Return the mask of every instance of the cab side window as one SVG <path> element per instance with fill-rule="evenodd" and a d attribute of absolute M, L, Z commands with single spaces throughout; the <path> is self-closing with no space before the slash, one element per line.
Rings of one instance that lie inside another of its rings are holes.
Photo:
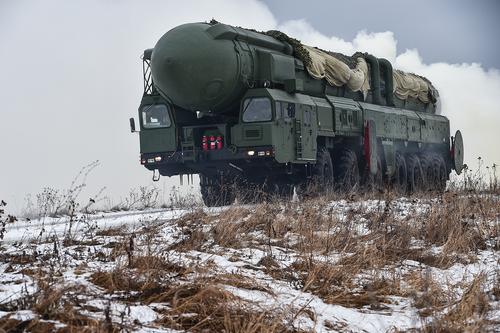
<path fill-rule="evenodd" d="M 160 128 L 166 128 L 171 126 L 171 121 L 168 110 L 167 105 L 161 104 L 157 104 L 155 105 L 146 105 L 141 108 L 142 120 L 143 128 L 147 129 Z"/>
<path fill-rule="evenodd" d="M 243 106 L 243 115 L 242 117 L 243 121 L 248 123 L 253 122 L 259 122 L 268 121 L 272 119 L 272 113 L 271 102 L 269 98 L 265 97 L 258 97 L 254 98 L 249 98 L 244 101 Z"/>

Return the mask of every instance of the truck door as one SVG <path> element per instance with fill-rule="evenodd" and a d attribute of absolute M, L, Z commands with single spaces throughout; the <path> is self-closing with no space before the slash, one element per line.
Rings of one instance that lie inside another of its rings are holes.
<path fill-rule="evenodd" d="M 139 115 L 141 127 L 142 130 L 139 132 L 140 142 L 140 149 L 141 153 L 149 153 L 172 152 L 177 150 L 176 127 L 171 113 L 172 111 L 169 105 L 165 103 L 159 104 L 148 103 L 149 101 L 145 96 L 139 110 Z"/>
<path fill-rule="evenodd" d="M 316 140 L 317 132 L 317 122 L 315 108 L 310 105 L 301 105 L 299 107 L 299 112 L 297 113 L 296 124 L 296 131 L 297 151 L 297 159 L 300 160 L 312 161 L 316 160 L 316 156 L 317 144 Z"/>
<path fill-rule="evenodd" d="M 291 161 L 295 159 L 295 137 L 294 133 L 295 115 L 295 104 L 281 101 L 276 101 L 276 116 L 277 131 L 275 132 L 277 136 L 276 142 L 278 143 L 276 147 L 276 159 L 282 163 Z"/>

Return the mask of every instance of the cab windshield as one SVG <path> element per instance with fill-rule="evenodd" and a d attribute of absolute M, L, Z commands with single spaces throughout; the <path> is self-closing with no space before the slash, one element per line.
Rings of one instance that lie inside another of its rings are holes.
<path fill-rule="evenodd" d="M 141 111 L 143 127 L 146 129 L 171 127 L 171 121 L 169 115 L 167 106 L 163 104 L 158 104 L 156 105 L 149 105 L 142 107 Z"/>
<path fill-rule="evenodd" d="M 257 97 L 255 98 L 249 98 L 244 101 L 243 106 L 243 113 L 242 120 L 247 123 L 252 122 L 259 122 L 268 121 L 272 120 L 272 111 L 271 102 L 269 98 L 265 97 Z"/>

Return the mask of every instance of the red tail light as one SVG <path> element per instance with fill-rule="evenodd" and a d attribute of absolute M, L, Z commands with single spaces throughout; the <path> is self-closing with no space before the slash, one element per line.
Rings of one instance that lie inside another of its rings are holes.
<path fill-rule="evenodd" d="M 212 135 L 211 136 L 203 135 L 202 138 L 202 149 L 203 151 L 214 150 L 219 150 L 223 149 L 223 136 L 221 135 L 216 136 Z"/>
<path fill-rule="evenodd" d="M 208 140 L 207 136 L 202 136 L 202 150 L 204 151 L 208 150 Z"/>
<path fill-rule="evenodd" d="M 210 136 L 210 150 L 214 150 L 216 149 L 216 145 L 215 138 L 214 136 Z"/>

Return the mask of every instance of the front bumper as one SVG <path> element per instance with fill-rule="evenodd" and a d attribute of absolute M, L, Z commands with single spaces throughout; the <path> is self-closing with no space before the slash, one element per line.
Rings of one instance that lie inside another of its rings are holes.
<path fill-rule="evenodd" d="M 201 163 L 213 161 L 253 160 L 274 159 L 274 149 L 270 146 L 261 146 L 257 147 L 249 147 L 234 149 L 225 148 L 217 150 L 209 150 L 205 151 L 201 150 L 196 150 L 155 153 L 147 153 L 141 154 L 141 164 L 147 166 L 157 166 L 159 167 L 163 165 L 183 163 Z"/>
<path fill-rule="evenodd" d="M 206 151 L 200 150 L 187 150 L 171 152 L 153 153 L 149 153 L 141 154 L 141 164 L 145 166 L 148 170 L 153 170 L 158 169 L 161 175 L 168 176 L 195 173 L 211 174 L 219 172 L 242 173 L 247 173 L 266 172 L 280 166 L 274 158 L 274 151 L 272 146 L 260 146 L 256 147 L 249 147 L 234 149 L 225 148 L 217 150 L 210 150 Z"/>

